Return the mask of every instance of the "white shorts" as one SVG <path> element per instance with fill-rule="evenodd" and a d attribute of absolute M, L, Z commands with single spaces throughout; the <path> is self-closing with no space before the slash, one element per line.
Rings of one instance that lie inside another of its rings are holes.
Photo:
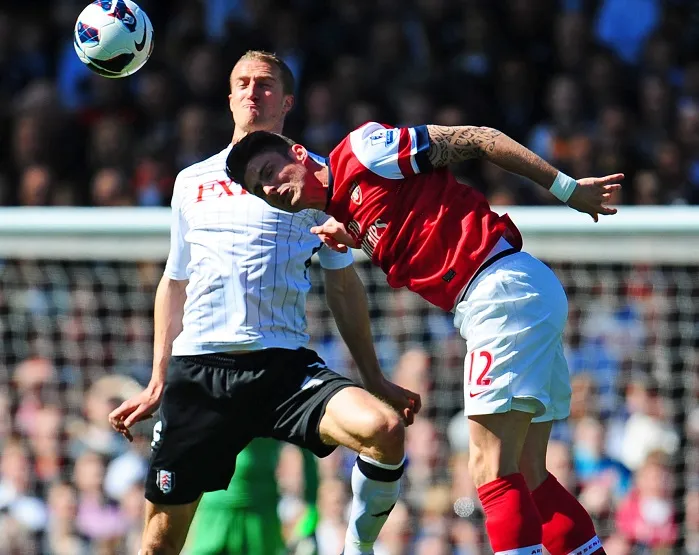
<path fill-rule="evenodd" d="M 564 354 L 562 338 L 568 311 L 567 299 L 561 283 L 553 272 L 542 262 L 525 252 L 520 252 L 501 258 L 483 270 L 468 287 L 465 297 L 455 308 L 454 323 L 467 343 L 468 350 L 465 362 L 465 415 L 493 414 L 517 410 L 534 413 L 533 423 L 564 419 L 569 415 L 571 393 L 569 372 Z"/>

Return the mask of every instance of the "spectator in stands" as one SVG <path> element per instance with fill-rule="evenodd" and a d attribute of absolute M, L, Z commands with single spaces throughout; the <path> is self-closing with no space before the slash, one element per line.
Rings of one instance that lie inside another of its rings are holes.
<path fill-rule="evenodd" d="M 423 504 L 426 492 L 434 481 L 439 478 L 438 473 L 444 457 L 444 446 L 434 423 L 426 418 L 416 418 L 414 422 L 406 431 L 406 457 L 412 462 L 406 468 L 405 475 L 410 485 L 409 492 L 406 494 L 411 503 L 419 507 Z"/>
<path fill-rule="evenodd" d="M 347 485 L 338 479 L 333 478 L 322 480 L 319 487 L 318 496 L 319 521 L 316 530 L 316 536 L 320 553 L 338 553 L 342 550 L 347 525 L 346 518 L 346 510 L 349 499 Z"/>
<path fill-rule="evenodd" d="M 43 485 L 47 485 L 59 480 L 62 476 L 64 461 L 62 444 L 63 436 L 63 409 L 57 404 L 43 406 L 38 410 L 31 430 L 27 434 L 33 455 L 34 462 L 33 471 L 39 483 Z"/>
<path fill-rule="evenodd" d="M 656 173 L 652 171 L 640 171 L 634 178 L 632 188 L 635 198 L 633 204 L 640 205 L 655 205 L 662 204 L 662 197 L 669 192 L 663 190 L 660 181 Z"/>
<path fill-rule="evenodd" d="M 331 89 L 327 83 L 319 82 L 310 87 L 305 100 L 306 126 L 303 138 L 307 143 L 312 151 L 316 152 L 329 153 L 337 142 L 343 138 L 344 126 L 338 116 L 338 111 L 335 104 Z"/>
<path fill-rule="evenodd" d="M 58 382 L 56 370 L 52 363 L 47 359 L 42 357 L 31 357 L 18 364 L 14 372 L 13 379 L 18 397 L 18 403 L 15 414 L 15 425 L 20 433 L 30 435 L 35 431 L 40 411 L 48 403 L 60 402 L 57 394 Z"/>
<path fill-rule="evenodd" d="M 572 148 L 571 141 L 574 136 L 585 131 L 582 108 L 580 100 L 581 92 L 578 82 L 574 78 L 563 75 L 558 75 L 551 80 L 547 96 L 550 116 L 549 121 L 540 124 L 533 128 L 528 143 L 529 148 L 558 167 L 569 168 L 572 156 Z"/>
<path fill-rule="evenodd" d="M 115 115 L 105 115 L 92 128 L 89 146 L 89 166 L 95 170 L 117 163 L 126 169 L 131 162 L 133 149 L 134 139 L 127 123 Z"/>
<path fill-rule="evenodd" d="M 83 452 L 93 451 L 111 459 L 124 453 L 128 448 L 128 442 L 113 430 L 109 424 L 108 417 L 109 413 L 119 405 L 119 399 L 124 396 L 117 391 L 111 389 L 110 382 L 98 381 L 86 392 L 83 410 L 85 419 L 77 419 L 70 423 L 69 430 L 71 441 L 69 447 L 69 451 L 72 457 L 77 459 Z"/>
<path fill-rule="evenodd" d="M 646 459 L 652 452 L 659 451 L 668 456 L 674 455 L 679 447 L 679 435 L 672 425 L 665 417 L 663 407 L 664 400 L 660 396 L 656 386 L 650 385 L 647 378 L 639 377 L 628 385 L 626 396 L 626 405 L 629 415 L 620 427 L 618 421 L 614 426 L 609 428 L 609 433 L 607 440 L 607 451 L 609 455 L 623 463 L 626 467 L 634 471 L 638 470 L 643 466 Z"/>
<path fill-rule="evenodd" d="M 91 204 L 98 207 L 104 207 L 127 206 L 133 204 L 130 193 L 126 175 L 117 168 L 107 167 L 99 170 L 94 176 L 91 185 Z"/>
<path fill-rule="evenodd" d="M 446 484 L 437 484 L 430 486 L 426 491 L 422 503 L 420 517 L 417 523 L 416 536 L 434 536 L 444 538 L 448 536 L 449 529 L 451 518 L 454 512 L 450 489 Z"/>
<path fill-rule="evenodd" d="M 39 165 L 33 165 L 28 167 L 24 170 L 20 179 L 19 192 L 18 192 L 20 204 L 24 206 L 47 206 L 51 204 L 51 198 L 54 188 L 53 177 L 50 170 L 47 166 Z"/>
<path fill-rule="evenodd" d="M 77 496 L 75 489 L 70 483 L 57 481 L 50 488 L 47 495 L 48 503 L 48 521 L 42 542 L 42 552 L 58 555 L 86 555 L 90 554 L 89 545 L 85 538 L 81 536 L 76 527 L 76 521 L 78 514 Z"/>
<path fill-rule="evenodd" d="M 76 458 L 72 479 L 77 488 L 78 496 L 78 505 L 76 521 L 77 530 L 92 541 L 121 537 L 126 532 L 127 524 L 118 507 L 106 498 L 103 489 L 104 475 L 105 471 L 104 460 L 100 454 L 92 451 L 85 451 Z"/>
<path fill-rule="evenodd" d="M 147 463 L 150 451 L 151 434 L 145 433 L 144 429 L 132 431 L 134 440 L 130 443 L 127 451 L 109 462 L 106 469 L 104 481 L 104 491 L 112 499 L 121 502 L 128 496 L 134 487 L 142 485 L 147 473 Z"/>
<path fill-rule="evenodd" d="M 666 454 L 658 452 L 651 452 L 638 470 L 634 488 L 626 499 L 622 501 L 617 512 L 617 530 L 629 540 L 640 547 L 650 548 L 671 547 L 677 538 L 678 528 L 675 522 L 675 511 L 670 496 L 672 481 L 667 465 Z"/>
<path fill-rule="evenodd" d="M 19 438 L 8 441 L 4 446 L 0 458 L 0 511 L 16 522 L 20 528 L 30 533 L 36 533 L 42 530 L 46 524 L 46 508 L 44 502 L 34 495 L 34 485 L 29 451 Z"/>
<path fill-rule="evenodd" d="M 206 157 L 211 153 L 213 142 L 211 136 L 211 128 L 212 120 L 209 112 L 203 106 L 194 104 L 186 107 L 179 112 L 177 123 L 177 145 L 175 155 L 175 162 L 178 170 Z"/>
<path fill-rule="evenodd" d="M 414 552 L 415 555 L 451 555 L 452 550 L 447 537 L 444 535 L 426 535 L 418 539 L 415 545 Z"/>
<path fill-rule="evenodd" d="M 575 473 L 583 489 L 592 484 L 603 484 L 610 492 L 615 499 L 619 499 L 626 494 L 631 484 L 631 473 L 624 465 L 604 454 L 604 428 L 601 422 L 591 417 L 586 417 L 575 424 L 575 441 L 573 445 L 573 461 Z"/>

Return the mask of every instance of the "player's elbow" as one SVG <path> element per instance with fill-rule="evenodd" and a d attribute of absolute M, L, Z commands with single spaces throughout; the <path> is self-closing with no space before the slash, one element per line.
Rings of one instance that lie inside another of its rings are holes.
<path fill-rule="evenodd" d="M 161 278 L 159 286 L 166 288 L 175 290 L 180 292 L 184 292 L 188 283 L 188 280 L 180 280 L 172 278 L 164 274 Z"/>

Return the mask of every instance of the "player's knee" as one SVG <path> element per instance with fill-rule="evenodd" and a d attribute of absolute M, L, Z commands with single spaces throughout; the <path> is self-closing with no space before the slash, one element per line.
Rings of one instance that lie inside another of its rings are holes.
<path fill-rule="evenodd" d="M 501 477 L 519 472 L 517 461 L 513 458 L 509 457 L 494 445 L 490 445 L 482 447 L 475 447 L 472 442 L 469 454 L 469 472 L 476 487 L 480 487 Z"/>
<path fill-rule="evenodd" d="M 477 488 L 493 480 L 488 479 L 493 472 L 490 468 L 486 454 L 483 450 L 471 448 L 469 452 L 468 469 L 470 475 L 474 483 Z"/>
<path fill-rule="evenodd" d="M 393 463 L 402 460 L 404 448 L 405 432 L 404 424 L 399 416 L 390 408 L 385 410 L 377 410 L 372 413 L 370 424 L 368 429 L 370 448 L 366 454 L 382 462 Z"/>

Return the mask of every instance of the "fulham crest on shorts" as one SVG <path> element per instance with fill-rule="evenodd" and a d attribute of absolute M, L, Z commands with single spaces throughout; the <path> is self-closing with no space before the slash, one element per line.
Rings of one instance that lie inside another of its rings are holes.
<path fill-rule="evenodd" d="M 165 494 L 170 494 L 174 487 L 174 473 L 166 470 L 159 470 L 156 475 L 156 479 L 158 488 Z"/>

